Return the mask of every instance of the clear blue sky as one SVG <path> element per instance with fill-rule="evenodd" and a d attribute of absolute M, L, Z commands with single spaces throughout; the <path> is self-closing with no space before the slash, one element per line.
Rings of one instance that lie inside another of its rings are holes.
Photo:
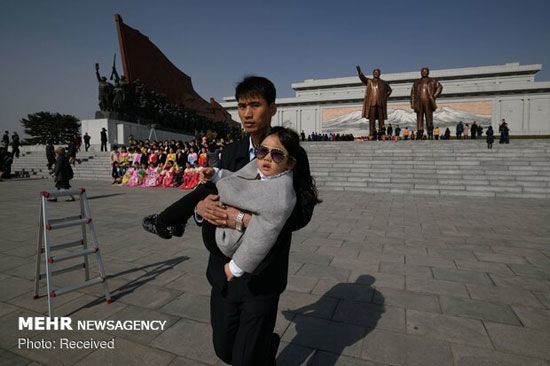
<path fill-rule="evenodd" d="M 220 101 L 223 96 L 232 95 L 235 83 L 246 74 L 264 75 L 273 80 L 281 97 L 294 95 L 289 84 L 311 78 L 328 78 L 354 75 L 356 63 L 368 71 L 377 66 L 385 73 L 412 71 L 426 65 L 433 69 L 500 64 L 517 61 L 523 64 L 543 64 L 543 69 L 536 77 L 537 81 L 550 81 L 550 0 L 499 1 L 388 1 L 382 2 L 338 0 L 294 1 L 289 0 L 269 1 L 141 1 L 89 1 L 21 0 L 0 2 L 0 130 L 22 130 L 19 120 L 28 114 L 44 110 L 75 115 L 82 119 L 93 118 L 97 105 L 97 86 L 93 64 L 99 61 L 103 74 L 108 74 L 114 52 L 119 53 L 114 17 L 114 13 L 120 13 L 126 23 L 149 37 L 175 65 L 192 77 L 194 88 L 205 100 L 211 96 Z"/>

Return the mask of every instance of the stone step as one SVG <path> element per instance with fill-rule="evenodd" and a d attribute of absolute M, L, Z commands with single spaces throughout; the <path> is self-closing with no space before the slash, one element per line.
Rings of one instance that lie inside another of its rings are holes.
<path fill-rule="evenodd" d="M 517 193 L 513 192 L 480 192 L 464 190 L 456 190 L 442 189 L 436 190 L 397 188 L 356 187 L 322 187 L 319 188 L 322 193 L 324 189 L 332 191 L 349 191 L 369 193 L 387 193 L 409 195 L 409 194 L 422 195 L 458 196 L 471 197 L 480 197 L 484 198 L 497 197 L 521 198 L 550 199 L 550 194 L 546 193 L 526 192 Z"/>
<path fill-rule="evenodd" d="M 492 150 L 487 150 L 485 141 L 405 142 L 394 143 L 384 142 L 319 142 L 302 144 L 308 153 L 312 173 L 320 189 L 341 190 L 376 193 L 383 192 L 398 194 L 446 195 L 476 197 L 505 197 L 550 198 L 550 140 L 519 140 L 509 145 L 498 145 Z M 74 167 L 75 179 L 111 180 L 110 153 L 78 155 L 82 162 Z M 44 152 L 26 153 L 21 159 L 16 159 L 13 167 L 24 169 L 35 177 L 49 177 L 46 167 L 47 163 Z"/>

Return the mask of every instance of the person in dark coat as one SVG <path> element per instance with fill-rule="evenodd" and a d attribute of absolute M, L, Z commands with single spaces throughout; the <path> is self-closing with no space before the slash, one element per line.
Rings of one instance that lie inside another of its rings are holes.
<path fill-rule="evenodd" d="M 108 142 L 106 130 L 107 129 L 103 128 L 102 129 L 100 133 L 101 147 L 101 151 L 107 151 L 107 140 Z"/>
<path fill-rule="evenodd" d="M 55 164 L 56 160 L 56 156 L 54 148 L 52 141 L 48 141 L 48 145 L 47 143 L 45 150 L 47 159 L 48 162 L 47 167 L 50 172 L 51 173 L 53 165 Z"/>
<path fill-rule="evenodd" d="M 464 130 L 464 126 L 462 121 L 459 121 L 459 122 L 456 127 L 456 135 L 457 139 L 462 139 L 462 135 Z"/>
<path fill-rule="evenodd" d="M 57 158 L 55 164 L 55 170 L 53 175 L 55 182 L 55 186 L 58 190 L 67 189 L 71 189 L 69 182 L 73 177 L 73 171 L 66 155 L 65 149 L 59 146 L 55 151 Z M 75 201 L 75 197 L 71 195 L 67 201 Z M 57 198 L 50 198 L 49 201 L 53 202 L 57 202 Z"/>
<path fill-rule="evenodd" d="M 475 139 L 477 138 L 478 130 L 478 126 L 476 122 L 477 121 L 474 121 L 471 127 L 471 139 Z"/>
<path fill-rule="evenodd" d="M 2 143 L 6 149 L 9 145 L 9 131 L 5 131 L 5 135 L 4 133 L 2 140 Z"/>
<path fill-rule="evenodd" d="M 74 140 L 70 140 L 68 144 L 67 153 L 66 153 L 70 164 L 75 165 L 77 149 L 75 144 Z"/>
<path fill-rule="evenodd" d="M 492 147 L 494 140 L 494 132 L 492 126 L 489 126 L 486 132 L 486 140 L 488 145 L 488 149 L 492 149 Z"/>
<path fill-rule="evenodd" d="M 90 146 L 90 142 L 91 138 L 88 134 L 87 131 L 83 137 L 85 149 L 86 153 L 87 152 Z"/>
<path fill-rule="evenodd" d="M 401 129 L 398 125 L 395 129 L 395 136 L 399 139 L 401 131 Z"/>
<path fill-rule="evenodd" d="M 277 334 L 273 333 L 276 319 L 279 297 L 286 287 L 288 274 L 289 250 L 293 232 L 302 228 L 310 221 L 316 201 L 297 192 L 297 202 L 291 215 L 277 238 L 276 243 L 254 273 L 245 273 L 240 276 L 233 272 L 230 265 L 230 259 L 219 253 L 211 225 L 235 228 L 239 217 L 245 228 L 252 215 L 248 213 L 242 213 L 236 208 L 222 205 L 217 196 L 209 196 L 196 206 L 196 214 L 203 216 L 203 242 L 210 252 L 207 270 L 207 278 L 212 287 L 210 309 L 214 348 L 217 356 L 225 362 L 234 365 L 274 365 L 280 338 Z M 239 116 L 247 133 L 243 139 L 227 146 L 223 151 L 220 168 L 235 171 L 247 165 L 255 156 L 255 149 L 270 126 L 272 116 L 276 113 L 275 96 L 276 92 L 273 83 L 266 78 L 251 76 L 244 79 L 236 88 Z M 171 218 L 178 219 L 181 208 L 178 201 L 156 216 L 155 226 L 174 225 L 178 222 L 166 222 Z M 306 152 L 300 147 L 300 153 L 305 161 L 303 167 L 309 171 Z M 203 194 L 198 190 L 194 190 L 188 195 Z"/>
<path fill-rule="evenodd" d="M 185 167 L 185 163 L 187 162 L 187 153 L 186 153 L 180 148 L 178 148 L 176 152 L 176 163 L 181 167 Z"/>
<path fill-rule="evenodd" d="M 19 148 L 20 144 L 20 139 L 17 133 L 18 132 L 14 132 L 12 136 L 12 156 L 19 158 L 20 152 Z"/>
<path fill-rule="evenodd" d="M 13 160 L 12 154 L 8 152 L 6 147 L 2 146 L 0 146 L 0 181 L 2 181 L 4 177 L 5 178 L 10 178 L 11 168 L 11 167 Z"/>
<path fill-rule="evenodd" d="M 500 126 L 499 127 L 500 138 L 499 141 L 500 144 L 505 143 L 509 143 L 509 129 L 507 124 L 505 121 L 505 119 L 502 119 L 502 122 Z"/>
<path fill-rule="evenodd" d="M 444 139 L 446 140 L 450 140 L 450 137 L 451 133 L 449 128 L 447 127 L 444 133 Z"/>
<path fill-rule="evenodd" d="M 219 168 L 220 162 L 219 157 L 220 151 L 215 142 L 211 142 L 208 148 L 207 155 L 207 165 L 208 167 L 212 167 Z"/>

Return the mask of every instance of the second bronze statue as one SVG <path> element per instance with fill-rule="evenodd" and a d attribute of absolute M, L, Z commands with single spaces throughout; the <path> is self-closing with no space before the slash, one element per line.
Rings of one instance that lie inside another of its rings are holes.
<path fill-rule="evenodd" d="M 369 135 L 374 138 L 376 130 L 375 125 L 375 120 L 379 120 L 379 129 L 384 128 L 384 122 L 387 118 L 387 101 L 392 92 L 392 90 L 388 83 L 380 78 L 380 69 L 376 68 L 372 72 L 373 78 L 371 79 L 367 78 L 362 72 L 360 67 L 356 66 L 358 74 L 361 81 L 367 86 L 363 105 L 362 118 L 369 118 Z"/>
<path fill-rule="evenodd" d="M 424 128 L 423 120 L 425 115 L 426 123 L 426 128 L 429 135 L 433 129 L 433 113 L 437 108 L 435 100 L 442 92 L 442 87 L 438 80 L 429 77 L 429 69 L 425 67 L 421 69 L 421 79 L 414 81 L 411 91 L 411 108 L 417 113 L 417 139 L 422 139 Z"/>

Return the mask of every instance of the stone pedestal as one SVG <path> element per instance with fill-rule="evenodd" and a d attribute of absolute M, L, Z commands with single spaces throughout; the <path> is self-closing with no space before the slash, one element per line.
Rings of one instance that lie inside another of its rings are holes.
<path fill-rule="evenodd" d="M 122 145 L 127 145 L 128 138 L 131 134 L 137 140 L 144 140 L 150 137 L 151 131 L 150 125 L 145 125 L 109 118 L 100 118 L 96 119 L 81 120 L 81 134 L 83 135 L 87 132 L 91 138 L 90 143 L 93 145 L 100 145 L 101 132 L 104 127 L 107 131 L 109 149 L 112 144 Z M 192 140 L 195 136 L 177 132 L 162 130 L 157 127 L 151 138 L 158 140 L 176 140 L 187 141 Z M 99 112 L 102 113 L 107 113 L 110 117 L 114 112 Z"/>

